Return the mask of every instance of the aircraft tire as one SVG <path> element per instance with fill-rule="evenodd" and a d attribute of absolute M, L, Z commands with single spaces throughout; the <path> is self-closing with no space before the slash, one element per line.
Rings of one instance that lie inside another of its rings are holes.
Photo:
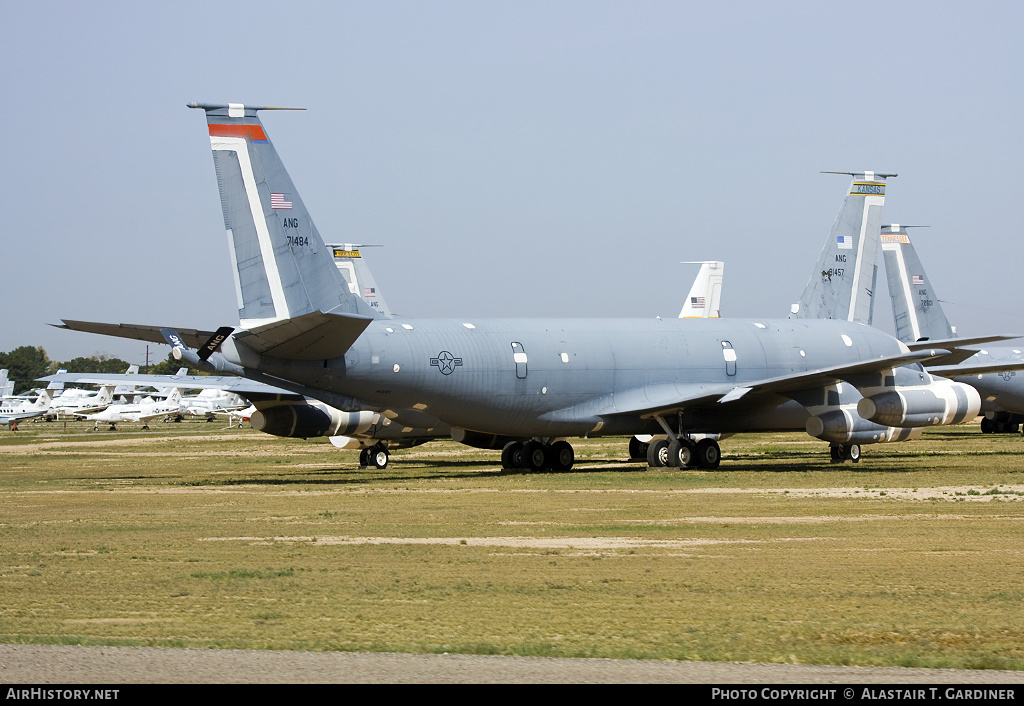
<path fill-rule="evenodd" d="M 844 457 L 854 463 L 859 463 L 861 458 L 861 449 L 859 444 L 852 444 L 844 446 Z"/>
<path fill-rule="evenodd" d="M 359 454 L 359 464 L 360 468 L 366 468 L 369 464 L 369 460 L 370 448 L 361 448 Z"/>
<path fill-rule="evenodd" d="M 649 467 L 657 468 L 666 467 L 668 464 L 668 442 L 663 439 L 655 439 L 648 445 L 647 458 Z"/>
<path fill-rule="evenodd" d="M 991 420 L 984 416 L 981 421 L 980 428 L 982 433 L 989 434 L 993 433 L 995 430 L 995 423 Z"/>
<path fill-rule="evenodd" d="M 565 441 L 558 441 L 548 448 L 548 465 L 552 470 L 560 472 L 568 471 L 572 468 L 574 461 L 574 451 L 571 445 Z"/>
<path fill-rule="evenodd" d="M 523 447 L 522 456 L 525 468 L 534 472 L 539 472 L 545 470 L 547 463 L 547 458 L 546 447 L 543 443 L 533 440 L 525 443 Z"/>
<path fill-rule="evenodd" d="M 522 454 L 524 443 L 517 441 L 512 441 L 503 446 L 501 457 L 503 469 L 515 469 L 524 467 Z"/>
<path fill-rule="evenodd" d="M 376 446 L 368 452 L 368 465 L 376 469 L 383 469 L 387 467 L 389 460 L 389 452 L 384 446 Z"/>
<path fill-rule="evenodd" d="M 703 439 L 697 443 L 695 451 L 695 457 L 697 465 L 701 468 L 709 470 L 713 470 L 719 467 L 721 459 L 721 452 L 720 447 L 717 442 L 712 439 Z"/>
<path fill-rule="evenodd" d="M 673 467 L 685 468 L 695 466 L 695 446 L 689 439 L 676 439 L 669 443 L 668 450 L 668 466 Z"/>
<path fill-rule="evenodd" d="M 830 458 L 833 463 L 840 463 L 844 460 L 843 457 L 843 447 L 839 444 L 830 444 Z"/>
<path fill-rule="evenodd" d="M 629 445 L 629 458 L 631 461 L 636 460 L 646 460 L 649 443 L 642 442 L 634 436 L 630 438 Z"/>

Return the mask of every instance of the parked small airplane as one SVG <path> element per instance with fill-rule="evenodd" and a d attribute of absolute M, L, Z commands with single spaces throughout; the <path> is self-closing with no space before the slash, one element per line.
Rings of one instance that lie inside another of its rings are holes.
<path fill-rule="evenodd" d="M 195 416 L 206 416 L 211 422 L 216 413 L 227 412 L 243 408 L 247 405 L 238 394 L 215 388 L 201 390 L 197 395 L 183 396 L 179 405 L 180 413 Z"/>
<path fill-rule="evenodd" d="M 16 422 L 45 415 L 49 412 L 52 395 L 52 389 L 46 389 L 36 392 L 34 401 L 20 396 L 4 398 L 0 406 L 0 424 L 9 425 Z"/>
<path fill-rule="evenodd" d="M 95 414 L 85 416 L 86 420 L 108 423 L 113 426 L 119 422 L 143 422 L 143 429 L 148 429 L 150 421 L 157 418 L 178 414 L 181 400 L 181 392 L 180 388 L 174 388 L 165 399 L 155 399 L 148 397 L 137 403 L 131 403 L 111 405 L 102 411 Z"/>

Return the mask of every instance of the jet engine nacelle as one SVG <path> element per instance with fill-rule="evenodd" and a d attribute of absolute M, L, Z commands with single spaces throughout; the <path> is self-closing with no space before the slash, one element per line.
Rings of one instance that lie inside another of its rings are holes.
<path fill-rule="evenodd" d="M 857 413 L 864 418 L 885 425 L 904 427 L 923 427 L 943 424 L 955 424 L 974 417 L 979 413 L 981 402 L 979 392 L 969 385 L 944 379 L 933 379 L 929 385 L 906 387 L 896 387 L 888 391 L 861 399 L 857 406 Z"/>
<path fill-rule="evenodd" d="M 521 438 L 513 437 L 509 437 L 472 431 L 459 428 L 453 428 L 450 433 L 452 439 L 458 442 L 471 447 L 483 449 L 500 450 L 508 443 L 512 441 L 521 440 Z"/>
<path fill-rule="evenodd" d="M 832 443 L 864 445 L 868 444 L 909 440 L 919 438 L 924 432 L 920 429 L 884 426 L 862 418 L 849 409 L 835 409 L 819 415 L 810 417 L 804 427 L 809 435 Z"/>
<path fill-rule="evenodd" d="M 250 422 L 253 428 L 259 431 L 277 436 L 307 438 L 311 437 L 348 435 L 363 433 L 379 420 L 379 415 L 371 411 L 345 412 L 325 405 L 303 404 L 283 404 L 256 411 L 251 415 Z"/>

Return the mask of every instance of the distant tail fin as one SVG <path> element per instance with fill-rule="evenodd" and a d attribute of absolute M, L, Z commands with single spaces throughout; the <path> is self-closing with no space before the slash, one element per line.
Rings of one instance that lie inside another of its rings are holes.
<path fill-rule="evenodd" d="M 853 180 L 811 277 L 798 303 L 792 306 L 789 319 L 833 319 L 870 324 L 872 320 L 874 288 L 877 271 L 877 253 L 885 189 L 885 179 L 897 175 L 872 172 L 826 172 L 852 175 Z"/>
<path fill-rule="evenodd" d="M 236 273 L 235 280 L 241 326 L 248 329 L 316 312 L 378 317 L 377 313 L 358 297 L 352 295 L 333 262 L 330 250 L 326 247 L 257 115 L 257 111 L 271 109 L 238 104 L 204 105 L 193 103 L 188 107 L 205 109 L 230 250 Z"/>
<path fill-rule="evenodd" d="M 362 298 L 364 302 L 385 318 L 391 318 L 392 314 L 383 297 L 361 253 L 359 248 L 380 247 L 373 245 L 360 245 L 348 243 L 342 244 L 329 244 L 335 264 L 346 280 L 351 293 Z"/>
<path fill-rule="evenodd" d="M 956 333 L 949 323 L 928 280 L 927 276 L 907 233 L 908 226 L 893 225 L 884 227 L 881 235 L 882 249 L 896 330 L 896 335 L 899 340 L 909 343 L 922 340 L 937 340 L 953 338 Z"/>
<path fill-rule="evenodd" d="M 720 299 L 724 276 L 724 261 L 705 261 L 697 263 L 682 263 L 686 264 L 702 264 L 680 313 L 678 318 L 720 318 Z"/>

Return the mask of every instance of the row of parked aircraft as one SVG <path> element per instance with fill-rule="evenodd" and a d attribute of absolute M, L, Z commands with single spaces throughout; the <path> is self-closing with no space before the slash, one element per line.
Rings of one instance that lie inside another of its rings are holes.
<path fill-rule="evenodd" d="M 132 365 L 125 374 L 105 382 L 95 383 L 100 387 L 92 392 L 78 388 L 64 388 L 65 382 L 75 382 L 76 375 L 62 371 L 48 380 L 48 387 L 19 396 L 5 395 L 0 406 L 0 423 L 5 424 L 38 417 L 71 417 L 114 425 L 121 422 L 141 422 L 148 427 L 148 422 L 158 418 L 186 414 L 211 418 L 215 415 L 241 409 L 247 405 L 238 395 L 217 389 L 203 389 L 197 395 L 186 396 L 182 393 L 189 388 L 173 384 L 162 385 L 152 388 L 158 376 L 138 375 L 138 365 Z M 0 370 L 0 388 L 5 384 L 8 370 Z M 184 366 L 171 380 L 183 378 L 188 372 Z"/>
<path fill-rule="evenodd" d="M 390 449 L 448 436 L 474 447 L 501 448 L 504 467 L 567 470 L 574 464 L 571 437 L 632 434 L 631 457 L 643 454 L 651 466 L 716 468 L 720 461 L 720 440 L 736 433 L 801 430 L 829 443 L 832 460 L 860 459 L 860 445 L 909 439 L 926 427 L 972 419 L 983 407 L 976 380 L 1024 368 L 1019 353 L 991 359 L 971 346 L 1015 336 L 962 339 L 911 331 L 903 342 L 871 326 L 886 179 L 896 175 L 843 171 L 853 179 L 812 278 L 787 319 L 740 320 L 708 315 L 719 307 L 705 292 L 721 292 L 721 278 L 692 294 L 677 319 L 524 319 L 458 320 L 414 319 L 393 315 L 366 274 L 357 248 L 328 246 L 319 234 L 258 117 L 259 106 L 189 104 L 205 112 L 235 276 L 240 323 L 216 331 L 64 320 L 65 328 L 172 344 L 175 357 L 200 369 L 241 376 L 223 387 L 246 397 L 256 406 L 251 425 L 267 433 L 296 437 L 330 436 L 337 446 L 362 448 L 365 463 L 384 468 Z M 351 271 L 335 263 L 339 252 L 350 257 Z M 908 303 L 919 284 L 912 273 Z M 898 226 L 889 235 L 906 235 Z"/>

